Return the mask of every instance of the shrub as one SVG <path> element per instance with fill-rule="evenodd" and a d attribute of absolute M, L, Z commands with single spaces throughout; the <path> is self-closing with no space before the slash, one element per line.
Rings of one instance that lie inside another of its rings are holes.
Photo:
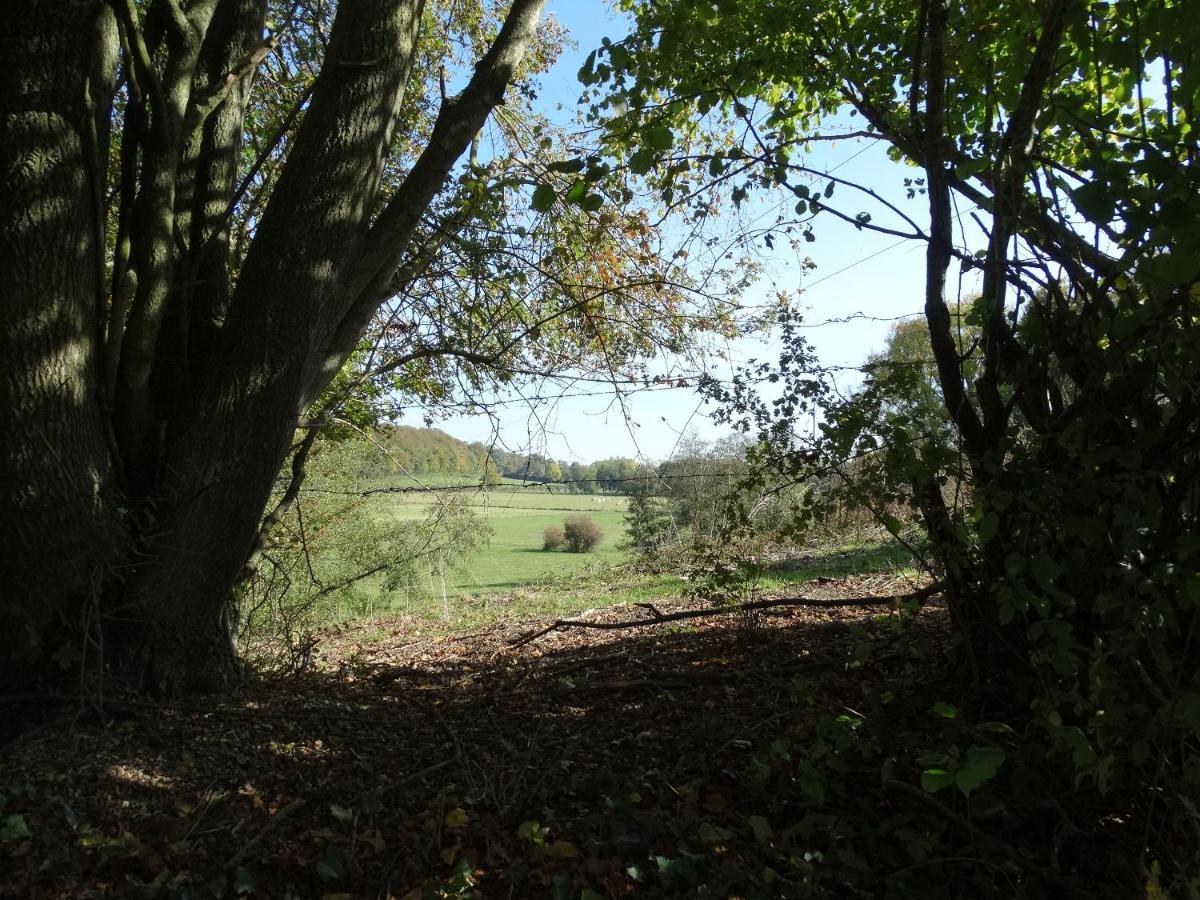
<path fill-rule="evenodd" d="M 599 527 L 590 517 L 582 515 L 569 517 L 565 522 L 563 531 L 567 551 L 579 553 L 590 552 L 599 544 L 603 537 L 603 532 Z"/>
<path fill-rule="evenodd" d="M 543 549 L 548 551 L 560 549 L 566 539 L 564 529 L 558 526 L 551 526 L 546 528 L 543 534 Z"/>

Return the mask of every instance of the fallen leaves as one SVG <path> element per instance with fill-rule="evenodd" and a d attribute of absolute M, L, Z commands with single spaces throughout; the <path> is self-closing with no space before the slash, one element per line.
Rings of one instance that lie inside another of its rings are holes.
<path fill-rule="evenodd" d="M 730 616 L 690 617 L 685 626 L 559 630 L 518 651 L 507 644 L 524 626 L 503 625 L 479 634 L 415 640 L 412 631 L 383 629 L 374 645 L 351 630 L 324 640 L 325 670 L 303 678 L 251 684 L 235 698 L 155 705 L 124 699 L 119 727 L 89 727 L 45 740 L 4 763 L 39 788 L 0 813 L 0 893 L 82 898 L 98 884 L 122 883 L 170 893 L 204 887 L 218 896 L 276 896 L 278 885 L 292 883 L 300 895 L 335 899 L 378 895 L 387 884 L 401 897 L 550 896 L 588 900 L 691 890 L 698 873 L 715 858 L 731 872 L 779 841 L 779 832 L 759 809 L 749 809 L 722 771 L 744 766 L 791 696 L 788 686 L 797 678 L 838 678 L 854 652 L 845 621 L 868 622 L 878 611 L 850 607 L 765 610 L 763 627 L 744 632 Z M 592 618 L 620 620 L 627 612 L 595 610 Z M 664 615 L 689 606 L 660 603 Z M 850 594 L 854 584 L 820 589 Z"/>

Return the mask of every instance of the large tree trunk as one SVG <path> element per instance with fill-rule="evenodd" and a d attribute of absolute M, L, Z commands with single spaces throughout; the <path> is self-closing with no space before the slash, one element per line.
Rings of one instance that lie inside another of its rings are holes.
<path fill-rule="evenodd" d="M 234 651 L 228 624 L 231 587 L 245 562 L 300 412 L 300 396 L 337 322 L 341 285 L 363 242 L 414 50 L 423 2 L 365 1 L 344 8 L 331 35 L 328 64 L 318 78 L 311 106 L 240 275 L 227 318 L 187 411 L 170 426 L 159 487 L 154 493 L 154 521 L 145 538 L 145 559 L 129 586 L 130 598 L 148 624 L 140 638 L 150 665 L 150 679 L 172 689 L 219 688 L 235 677 Z"/>
<path fill-rule="evenodd" d="M 34 656 L 50 621 L 68 612 L 68 601 L 94 596 L 113 573 L 109 567 L 121 530 L 114 513 L 115 484 L 100 390 L 98 348 L 104 264 L 99 196 L 107 155 L 108 112 L 116 61 L 116 27 L 109 8 L 96 0 L 42 0 L 8 12 L 0 37 L 0 56 L 7 72 L 0 82 L 0 358 L 0 506 L 4 520 L 0 545 L 0 617 L 0 665 Z"/>
<path fill-rule="evenodd" d="M 232 276 L 224 222 L 238 168 L 250 73 L 274 45 L 261 43 L 265 0 L 195 0 L 186 4 L 115 2 L 30 0 L 0 39 L 12 75 L 0 87 L 0 282 L 8 293 L 0 309 L 0 424 L 4 613 L 19 622 L 5 634 L 39 636 L 56 611 L 78 623 L 91 611 L 104 612 L 123 665 L 164 691 L 222 688 L 236 679 L 234 584 L 252 551 L 266 505 L 298 420 L 326 373 L 356 342 L 431 201 L 512 80 L 545 0 L 515 0 L 503 29 L 460 96 L 444 99 L 434 131 L 406 181 L 380 212 L 380 184 L 416 52 L 425 0 L 357 0 L 341 4 L 302 125 L 262 214 L 254 217 L 254 240 L 239 272 Z M 125 88 L 115 248 L 109 257 L 104 192 L 118 46 Z M 0 663 L 23 659 L 17 648 L 0 644 Z"/>

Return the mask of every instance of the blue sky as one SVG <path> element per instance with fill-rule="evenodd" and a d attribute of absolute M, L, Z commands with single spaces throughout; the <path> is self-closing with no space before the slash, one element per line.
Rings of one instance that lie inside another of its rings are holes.
<path fill-rule="evenodd" d="M 891 318 L 920 312 L 923 302 L 923 244 L 855 228 L 830 216 L 818 216 L 813 226 L 818 240 L 803 247 L 817 267 L 805 273 L 789 250 L 778 250 L 764 257 L 768 273 L 745 299 L 759 303 L 779 291 L 802 291 L 799 304 L 812 328 L 805 332 L 824 366 L 857 366 L 885 341 Z M 709 420 L 708 411 L 694 392 L 685 389 L 633 395 L 618 403 L 611 393 L 529 405 L 511 401 L 497 407 L 497 419 L 481 416 L 453 418 L 436 426 L 464 440 L 496 441 L 508 449 L 531 450 L 569 461 L 625 456 L 657 461 L 669 458 L 683 434 L 690 432 L 709 440 L 725 433 Z M 626 34 L 623 24 L 612 16 L 603 0 L 550 0 L 548 11 L 567 27 L 576 43 L 544 78 L 539 100 L 548 111 L 561 104 L 554 118 L 565 122 L 581 91 L 575 75 L 585 57 L 605 35 L 616 40 Z M 929 219 L 924 196 L 907 199 L 904 178 L 920 172 L 887 160 L 883 143 L 852 139 L 816 145 L 806 165 L 872 187 L 923 225 Z M 771 359 L 778 353 L 771 343 L 743 340 L 725 348 L 732 361 Z M 856 206 L 839 187 L 838 199 L 846 212 L 870 211 L 878 223 L 883 213 L 866 198 Z M 856 376 L 850 371 L 841 380 L 848 386 Z M 849 318 L 846 322 L 818 323 Z"/>

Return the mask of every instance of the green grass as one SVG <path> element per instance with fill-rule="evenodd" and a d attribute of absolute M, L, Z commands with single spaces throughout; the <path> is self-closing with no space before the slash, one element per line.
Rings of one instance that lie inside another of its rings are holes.
<path fill-rule="evenodd" d="M 903 546 L 894 542 L 883 542 L 822 548 L 805 557 L 786 561 L 768 568 L 761 583 L 764 588 L 778 587 L 810 581 L 819 578 L 843 578 L 849 576 L 885 572 L 900 574 L 916 574 L 915 560 Z"/>
<path fill-rule="evenodd" d="M 409 590 L 384 593 L 381 576 L 373 576 L 357 586 L 369 599 L 339 612 L 338 620 L 402 613 L 440 621 L 448 610 L 449 618 L 440 627 L 474 629 L 505 619 L 569 615 L 590 607 L 652 602 L 686 593 L 686 583 L 677 575 L 648 575 L 619 569 L 631 554 L 617 546 L 624 542 L 627 497 L 558 493 L 543 486 L 508 484 L 483 491 L 473 479 L 462 476 L 424 475 L 417 481 L 389 478 L 369 487 L 465 487 L 443 494 L 466 504 L 492 527 L 490 542 L 447 571 L 445 606 L 440 581 L 428 574 Z M 890 542 L 817 548 L 801 558 L 769 565 L 754 582 L 759 590 L 781 589 L 821 577 L 834 578 L 864 573 L 913 571 L 913 562 L 904 549 Z M 438 498 L 424 490 L 405 492 L 383 491 L 368 495 L 366 514 L 398 527 L 426 519 Z M 542 550 L 544 532 L 548 526 L 561 526 L 567 517 L 579 514 L 590 516 L 605 534 L 602 542 L 591 554 Z"/>
<path fill-rule="evenodd" d="M 581 495 L 554 492 L 544 485 L 524 485 L 514 483 L 497 486 L 489 490 L 476 490 L 457 492 L 458 496 L 472 507 L 494 511 L 505 510 L 579 511 L 591 513 L 622 513 L 627 509 L 628 499 L 622 496 L 604 495 Z M 392 503 L 420 508 L 428 507 L 431 501 L 427 492 L 409 492 L 387 495 Z"/>
<path fill-rule="evenodd" d="M 629 554 L 617 546 L 626 537 L 623 516 L 627 501 L 625 497 L 604 497 L 602 502 L 594 502 L 589 496 L 548 494 L 544 488 L 538 493 L 513 492 L 501 490 L 468 495 L 468 504 L 494 528 L 489 545 L 472 554 L 447 577 L 447 593 L 452 596 L 509 591 L 531 583 L 572 576 L 625 561 Z M 542 550 L 543 533 L 548 526 L 561 526 L 566 517 L 580 513 L 590 516 L 603 531 L 604 539 L 592 553 L 573 553 Z M 398 522 L 424 519 L 429 506 L 429 497 L 422 494 L 379 495 L 378 510 Z"/>

